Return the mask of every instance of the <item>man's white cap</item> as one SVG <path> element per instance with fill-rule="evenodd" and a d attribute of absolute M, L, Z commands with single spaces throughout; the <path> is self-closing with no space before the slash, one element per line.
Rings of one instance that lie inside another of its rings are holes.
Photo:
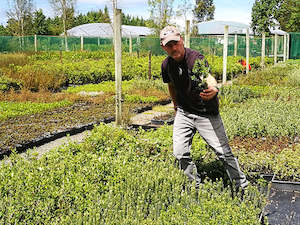
<path fill-rule="evenodd" d="M 180 39 L 180 33 L 178 29 L 176 27 L 172 26 L 166 26 L 165 28 L 161 30 L 160 35 L 160 43 L 163 47 L 164 46 L 170 41 L 179 41 Z"/>

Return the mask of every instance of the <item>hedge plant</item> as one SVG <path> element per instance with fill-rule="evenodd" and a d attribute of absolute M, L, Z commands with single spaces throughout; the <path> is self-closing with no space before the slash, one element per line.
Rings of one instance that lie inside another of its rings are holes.
<path fill-rule="evenodd" d="M 217 182 L 204 181 L 198 192 L 194 191 L 193 184 L 188 183 L 187 179 L 179 169 L 174 166 L 170 151 L 158 142 L 154 145 L 151 137 L 155 133 L 143 133 L 137 134 L 107 125 L 102 125 L 95 127 L 90 137 L 80 144 L 70 144 L 53 151 L 39 159 L 29 153 L 25 159 L 17 155 L 10 158 L 10 163 L 0 165 L 0 176 L 2 181 L 0 185 L 0 222 L 7 224 L 38 224 L 42 223 L 55 224 L 192 224 L 196 221 L 222 223 L 226 224 L 236 220 L 241 224 L 259 224 L 259 214 L 265 203 L 263 197 L 256 188 L 251 186 L 246 193 L 242 203 L 239 194 L 232 199 L 230 189 L 224 187 L 221 181 Z M 159 138 L 163 144 L 164 132 L 158 131 Z M 154 148 L 158 152 L 153 152 Z"/>

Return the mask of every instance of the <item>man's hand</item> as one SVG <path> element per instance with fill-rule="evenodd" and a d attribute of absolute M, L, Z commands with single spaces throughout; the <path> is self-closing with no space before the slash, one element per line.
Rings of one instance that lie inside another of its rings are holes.
<path fill-rule="evenodd" d="M 209 86 L 207 89 L 203 90 L 204 91 L 200 93 L 201 98 L 205 101 L 207 101 L 211 99 L 218 93 L 218 89 L 217 88 L 213 86 Z"/>

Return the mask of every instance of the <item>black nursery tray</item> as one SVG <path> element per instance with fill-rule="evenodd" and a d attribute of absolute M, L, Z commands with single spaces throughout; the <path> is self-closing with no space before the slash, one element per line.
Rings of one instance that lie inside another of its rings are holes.
<path fill-rule="evenodd" d="M 268 199 L 268 203 L 264 210 L 264 214 L 268 219 L 268 223 L 271 225 L 300 225 L 300 182 L 293 182 L 277 180 L 274 175 L 271 180 L 271 185 L 269 194 Z M 271 179 L 267 176 L 265 178 L 267 180 Z"/>
<path fill-rule="evenodd" d="M 170 125 L 174 123 L 174 118 L 171 118 L 166 120 L 160 119 L 153 119 L 151 120 L 151 124 L 156 125 L 163 125 L 165 124 Z"/>

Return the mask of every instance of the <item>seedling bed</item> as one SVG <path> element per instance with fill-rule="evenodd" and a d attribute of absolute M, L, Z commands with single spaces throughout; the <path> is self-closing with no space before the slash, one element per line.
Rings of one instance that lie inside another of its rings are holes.
<path fill-rule="evenodd" d="M 22 152 L 29 148 L 33 148 L 67 135 L 68 134 L 72 135 L 93 128 L 95 124 L 104 123 L 109 123 L 114 121 L 115 108 L 114 104 L 99 105 L 95 104 L 86 104 L 84 108 L 81 104 L 71 106 L 57 109 L 33 115 L 19 117 L 6 120 L 0 123 L 1 132 L 0 135 L 0 158 L 10 154 L 12 149 L 16 148 L 16 152 Z M 142 112 L 150 109 L 154 106 L 160 104 L 168 104 L 170 100 L 161 101 L 152 103 L 124 104 L 124 108 L 130 108 L 134 112 Z"/>

